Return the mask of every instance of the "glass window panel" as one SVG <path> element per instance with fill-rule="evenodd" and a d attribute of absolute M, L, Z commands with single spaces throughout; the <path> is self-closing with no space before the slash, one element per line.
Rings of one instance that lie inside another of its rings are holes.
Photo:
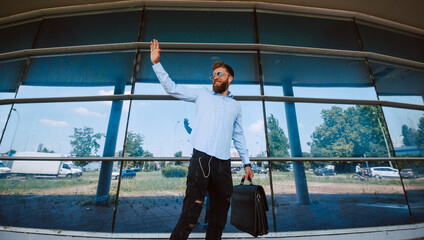
<path fill-rule="evenodd" d="M 0 134 L 2 134 L 10 111 L 11 105 L 0 105 Z"/>
<path fill-rule="evenodd" d="M 40 25 L 40 21 L 35 21 L 33 22 L 25 23 L 17 25 L 7 26 L 0 28 L 0 53 L 10 52 L 20 50 L 27 49 L 31 49 L 33 45 L 35 37 Z"/>
<path fill-rule="evenodd" d="M 424 203 L 424 177 L 423 179 L 424 171 L 424 162 L 412 161 L 397 161 L 400 167 L 400 173 L 403 179 L 406 194 L 408 198 L 409 205 L 413 218 L 417 222 L 424 222 L 424 212 L 422 207 Z M 399 156 L 399 154 L 396 155 Z"/>
<path fill-rule="evenodd" d="M 381 63 L 380 62 L 370 61 L 370 64 L 375 81 L 377 91 L 381 100 L 385 100 L 409 103 L 418 104 L 423 105 L 424 89 L 424 70 L 414 69 L 400 66 Z"/>
<path fill-rule="evenodd" d="M 397 156 L 423 156 L 424 144 L 424 138 L 423 134 L 424 124 L 424 111 L 403 109 L 395 108 L 383 107 L 385 117 L 392 142 L 393 142 L 394 150 Z"/>
<path fill-rule="evenodd" d="M 253 53 L 211 53 L 207 52 L 195 53 L 187 53 L 171 52 L 161 51 L 161 63 L 173 81 L 178 84 L 199 85 L 203 85 L 208 84 L 212 90 L 212 81 L 209 77 L 212 72 L 212 66 L 215 61 L 224 61 L 234 69 L 234 79 L 229 89 L 235 95 L 260 95 L 260 90 L 257 63 L 257 55 Z M 150 84 L 159 82 L 152 68 L 149 54 L 143 54 L 140 70 L 137 75 L 136 94 L 166 94 L 159 84 L 154 85 Z"/>
<path fill-rule="evenodd" d="M 259 39 L 261 43 L 268 44 L 283 45 L 307 47 L 326 48 L 336 49 L 359 50 L 359 47 L 354 23 L 350 20 L 340 20 L 324 18 L 277 14 L 273 14 L 262 12 L 257 13 L 258 23 Z"/>
<path fill-rule="evenodd" d="M 295 105 L 301 148 L 304 157 L 385 157 L 389 156 L 387 148 L 391 144 L 384 137 L 382 133 L 384 127 L 382 117 L 377 107 L 371 106 L 359 106 L 337 105 L 318 104 L 296 103 Z M 286 121 L 286 114 L 284 105 L 280 103 L 274 103 L 266 102 L 268 123 L 277 121 L 280 125 L 272 129 L 268 125 L 269 141 L 270 146 L 276 145 L 275 152 L 281 157 L 288 156 L 289 150 L 288 139 L 290 139 L 287 131 L 284 125 Z M 272 140 L 270 132 L 279 137 Z M 284 150 L 279 146 L 285 146 Z"/>
<path fill-rule="evenodd" d="M 21 60 L 4 61 L 0 62 L 0 98 L 14 98 L 15 94 L 17 88 L 22 74 L 25 67 L 25 61 L 27 60 L 19 59 Z"/>
<path fill-rule="evenodd" d="M 364 47 L 364 51 L 374 52 L 397 57 L 404 58 L 417 61 L 424 62 L 424 37 L 416 35 L 412 33 L 403 32 L 399 30 L 390 29 L 382 27 L 377 26 L 373 26 L 363 23 L 358 23 L 357 25 L 359 30 Z"/>
<path fill-rule="evenodd" d="M 44 20 L 39 35 L 36 47 L 41 48 L 66 46 L 83 45 L 100 44 L 115 43 L 134 42 L 138 40 L 139 27 L 141 19 L 141 11 L 129 11 L 127 12 L 119 12 L 88 15 L 82 15 L 58 18 L 48 18 Z"/>
<path fill-rule="evenodd" d="M 90 102 L 31 104 L 25 104 L 15 105 L 11 116 L 2 142 L 0 146 L 0 153 L 6 153 L 13 149 L 18 157 L 21 153 L 27 156 L 36 156 L 38 151 L 53 152 L 62 156 L 103 156 L 105 139 L 108 126 L 112 103 L 109 100 L 104 102 Z M 123 137 L 128 110 L 128 102 L 124 102 L 121 116 L 120 117 L 119 129 L 115 153 L 116 156 L 122 149 L 123 143 Z"/>
<path fill-rule="evenodd" d="M 130 86 L 125 90 L 130 91 L 131 80 L 133 73 L 133 64 L 135 57 L 135 52 L 123 52 L 119 53 L 97 54 L 72 55 L 48 57 L 33 58 L 27 74 L 19 92 L 18 97 L 53 97 L 95 95 L 113 94 L 113 90 L 115 85 L 124 83 Z M 90 87 L 85 89 L 81 87 Z"/>
<path fill-rule="evenodd" d="M 165 10 L 147 10 L 145 20 L 143 31 L 142 41 L 148 42 L 155 38 L 162 42 L 185 42 L 208 43 L 255 43 L 253 12 L 209 11 L 211 10 L 195 11 L 183 10 L 179 11 Z M 217 26 L 225 26 L 218 29 Z"/>
<path fill-rule="evenodd" d="M 111 232 L 114 203 L 113 201 L 117 188 L 112 185 L 110 193 L 110 203 L 106 206 L 95 204 L 95 199 L 99 176 L 99 171 L 82 172 L 80 166 L 84 163 L 73 161 L 62 162 L 58 161 L 10 161 L 6 164 L 11 167 L 13 174 L 6 178 L 0 179 L 0 196 L 2 200 L 0 207 L 0 225 L 5 226 L 44 229 L 71 230 L 78 231 L 103 232 Z M 65 173 L 74 172 L 74 177 L 66 177 Z M 65 164 L 72 169 L 64 168 Z M 77 178 L 78 173 L 83 174 Z M 61 173 L 56 178 L 57 172 Z M 42 171 L 44 175 L 40 174 Z"/>
<path fill-rule="evenodd" d="M 289 88 L 292 86 L 295 97 L 335 98 L 364 99 L 376 100 L 377 97 L 366 66 L 363 60 L 345 59 L 339 58 L 308 56 L 301 56 L 285 54 L 270 54 L 266 53 L 262 55 L 262 64 L 264 80 L 264 90 L 266 95 L 272 95 L 283 96 L 283 84 Z"/>
<path fill-rule="evenodd" d="M 115 225 L 115 232 L 122 233 L 171 233 L 177 222 L 180 215 L 186 187 L 186 177 L 167 177 L 163 174 L 162 169 L 174 167 L 175 162 L 164 161 L 150 162 L 143 162 L 138 161 L 134 162 L 123 162 L 123 169 L 133 169 L 134 173 L 130 172 L 122 174 L 120 192 Z M 189 162 L 178 162 L 176 168 L 183 172 L 187 172 Z M 202 216 L 198 219 L 201 221 L 200 228 L 203 228 L 204 210 L 202 210 Z M 136 177 L 132 178 L 129 176 L 135 173 Z M 118 182 L 116 179 L 111 182 Z"/>
<path fill-rule="evenodd" d="M 351 228 L 405 224 L 411 224 L 408 208 L 400 180 L 399 175 L 380 179 L 374 177 L 366 180 L 356 179 L 355 167 L 357 163 L 349 162 L 345 163 L 337 162 L 308 162 L 304 162 L 308 189 L 310 205 L 302 205 L 297 202 L 296 183 L 292 170 L 286 171 L 272 170 L 276 211 L 276 224 L 278 232 Z M 369 162 L 368 168 L 379 166 L 390 167 L 389 163 L 373 163 Z M 363 168 L 367 167 L 367 162 L 360 162 Z"/>

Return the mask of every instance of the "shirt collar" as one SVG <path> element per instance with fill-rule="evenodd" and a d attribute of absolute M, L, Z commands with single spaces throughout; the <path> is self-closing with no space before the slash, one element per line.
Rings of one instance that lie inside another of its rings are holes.
<path fill-rule="evenodd" d="M 230 90 L 228 96 L 223 95 L 219 93 L 217 93 L 213 91 L 211 92 L 215 95 L 219 95 L 225 97 L 233 98 L 234 96 L 231 92 Z"/>

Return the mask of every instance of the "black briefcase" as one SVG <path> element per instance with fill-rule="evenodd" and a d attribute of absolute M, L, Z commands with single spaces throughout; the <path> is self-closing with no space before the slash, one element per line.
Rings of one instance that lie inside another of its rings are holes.
<path fill-rule="evenodd" d="M 266 213 L 269 209 L 264 190 L 262 186 L 258 185 L 253 185 L 252 181 L 249 178 L 250 184 L 248 185 L 244 185 L 244 179 L 242 179 L 240 185 L 234 186 L 233 191 L 231 202 L 231 218 L 230 223 L 238 229 L 248 233 L 255 237 L 269 233 L 268 232 L 268 223 Z"/>

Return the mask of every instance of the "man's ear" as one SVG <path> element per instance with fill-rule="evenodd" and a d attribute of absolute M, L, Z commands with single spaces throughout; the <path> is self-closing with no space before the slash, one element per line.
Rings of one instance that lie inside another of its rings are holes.
<path fill-rule="evenodd" d="M 228 81 L 230 85 L 231 84 L 234 77 L 233 76 L 229 76 L 229 77 Z"/>

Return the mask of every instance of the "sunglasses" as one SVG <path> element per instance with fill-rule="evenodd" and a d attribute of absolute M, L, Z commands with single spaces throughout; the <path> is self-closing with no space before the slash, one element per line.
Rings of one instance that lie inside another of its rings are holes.
<path fill-rule="evenodd" d="M 220 77 L 224 75 L 224 73 L 222 72 L 217 72 L 219 73 L 214 73 L 210 75 L 210 78 L 212 81 L 215 76 L 216 76 Z"/>

